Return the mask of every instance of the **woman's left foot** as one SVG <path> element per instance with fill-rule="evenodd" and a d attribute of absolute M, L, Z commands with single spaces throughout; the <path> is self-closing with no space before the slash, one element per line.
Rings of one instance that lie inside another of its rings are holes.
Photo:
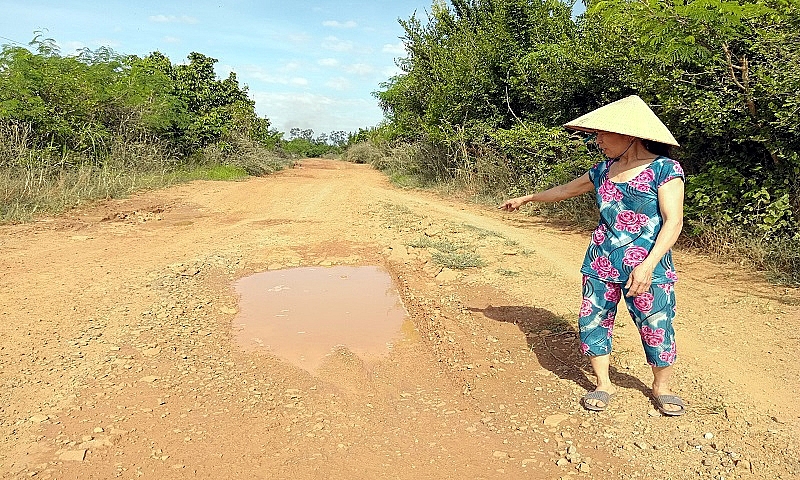
<path fill-rule="evenodd" d="M 670 416 L 679 416 L 685 413 L 685 405 L 683 401 L 679 396 L 671 394 L 664 394 L 656 396 L 655 398 L 659 411 L 665 415 Z"/>
<path fill-rule="evenodd" d="M 671 416 L 678 416 L 685 413 L 685 405 L 682 399 L 673 393 L 667 388 L 657 388 L 654 386 L 652 390 L 653 397 L 655 400 L 658 408 L 663 414 Z"/>

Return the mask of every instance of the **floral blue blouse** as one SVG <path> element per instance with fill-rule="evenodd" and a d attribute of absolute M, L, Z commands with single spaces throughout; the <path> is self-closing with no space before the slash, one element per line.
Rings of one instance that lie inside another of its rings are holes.
<path fill-rule="evenodd" d="M 608 171 L 614 160 L 600 162 L 590 169 L 588 174 L 595 187 L 596 199 L 600 212 L 599 226 L 594 230 L 581 270 L 583 274 L 608 282 L 625 283 L 632 270 L 644 260 L 653 246 L 663 224 L 658 202 L 658 188 L 672 179 L 685 177 L 679 162 L 660 155 L 636 177 L 626 183 L 615 183 L 608 179 Z M 671 252 L 667 252 L 660 261 L 653 272 L 652 284 L 672 283 L 678 279 L 673 264 Z"/>

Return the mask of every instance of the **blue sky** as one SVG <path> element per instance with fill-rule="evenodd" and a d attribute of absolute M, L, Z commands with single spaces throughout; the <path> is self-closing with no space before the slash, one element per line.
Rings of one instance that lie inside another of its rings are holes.
<path fill-rule="evenodd" d="M 399 72 L 394 60 L 405 55 L 400 37 L 404 34 L 397 18 L 408 19 L 416 12 L 419 18 L 426 19 L 432 0 L 350 1 L 256 0 L 174 1 L 135 0 L 35 0 L 15 1 L 3 0 L 0 21 L 0 43 L 29 43 L 36 30 L 46 29 L 45 37 L 54 38 L 64 56 L 81 48 L 110 47 L 119 53 L 143 56 L 157 50 L 168 56 L 173 63 L 184 63 L 189 53 L 195 51 L 217 59 L 216 72 L 223 78 L 233 71 L 255 101 L 258 114 L 269 118 L 274 128 L 286 132 L 295 127 L 313 129 L 317 135 L 338 130 L 351 131 L 378 124 L 383 115 L 372 93 L 380 88 L 380 84 Z"/>
<path fill-rule="evenodd" d="M 372 93 L 384 81 L 399 72 L 394 59 L 405 55 L 400 38 L 403 32 L 397 18 L 408 19 L 415 11 L 423 19 L 432 4 L 429 0 L 357 1 L 262 1 L 240 0 L 193 1 L 113 0 L 98 1 L 50 0 L 27 0 L 14 2 L 4 1 L 0 21 L 0 43 L 29 43 L 36 30 L 47 29 L 45 36 L 55 39 L 65 56 L 80 48 L 110 47 L 119 53 L 142 55 L 158 50 L 166 55 L 175 63 L 183 63 L 190 52 L 196 51 L 219 60 L 215 71 L 224 78 L 233 70 L 255 101 L 258 114 L 269 118 L 274 128 L 287 133 L 292 127 L 312 128 L 316 135 L 337 130 L 352 131 L 377 124 L 383 116 Z"/>

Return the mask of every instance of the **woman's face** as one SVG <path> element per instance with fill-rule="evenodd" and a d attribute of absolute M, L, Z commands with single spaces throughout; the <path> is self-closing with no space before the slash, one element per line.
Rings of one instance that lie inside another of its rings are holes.
<path fill-rule="evenodd" d="M 624 153 L 631 145 L 634 140 L 634 137 L 610 132 L 597 131 L 596 142 L 606 156 L 613 159 L 618 157 Z"/>

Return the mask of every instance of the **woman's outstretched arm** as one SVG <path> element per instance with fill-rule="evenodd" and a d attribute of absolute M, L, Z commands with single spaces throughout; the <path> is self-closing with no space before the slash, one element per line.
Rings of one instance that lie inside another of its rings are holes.
<path fill-rule="evenodd" d="M 556 202 L 575 197 L 593 190 L 594 186 L 587 173 L 568 183 L 557 186 L 544 191 L 507 200 L 497 208 L 507 211 L 516 211 L 523 205 L 530 202 Z"/>

